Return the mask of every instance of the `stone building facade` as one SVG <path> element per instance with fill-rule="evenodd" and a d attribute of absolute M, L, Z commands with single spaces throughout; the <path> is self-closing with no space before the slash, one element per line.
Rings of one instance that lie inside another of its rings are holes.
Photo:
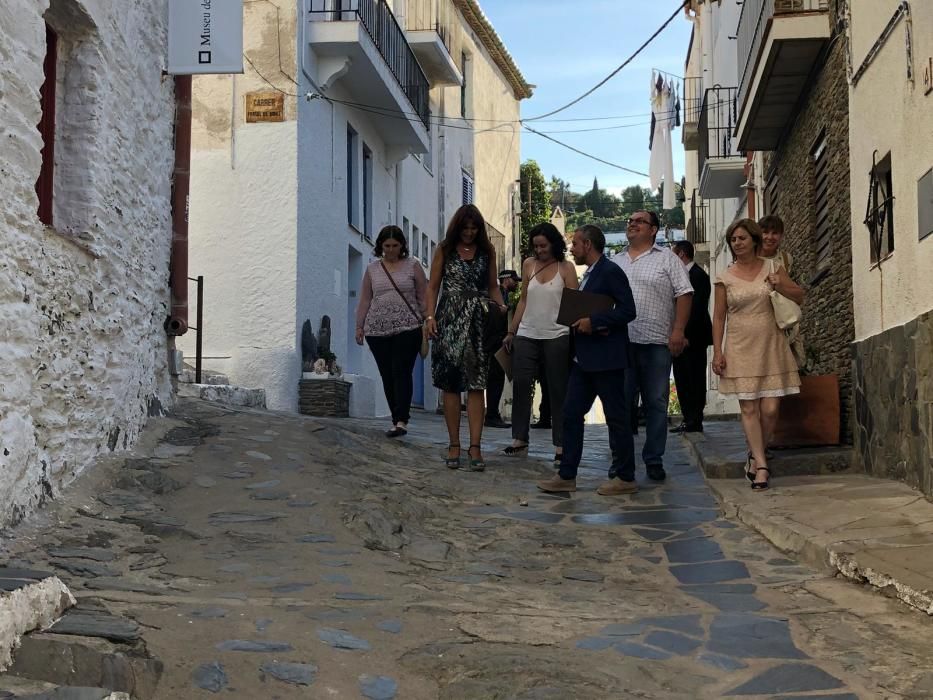
<path fill-rule="evenodd" d="M 131 447 L 149 413 L 171 402 L 167 341 L 163 325 L 168 313 L 168 283 L 171 230 L 170 204 L 174 105 L 173 82 L 163 76 L 166 36 L 166 2 L 128 3 L 118 0 L 5 0 L 0 7 L 0 41 L 5 59 L 0 64 L 0 190 L 0 317 L 4 321 L 3 362 L 0 368 L 0 525 L 14 524 L 68 483 L 99 454 Z"/>
<path fill-rule="evenodd" d="M 793 256 L 793 277 L 808 290 L 801 329 L 807 355 L 806 372 L 813 375 L 832 374 L 839 376 L 841 439 L 848 444 L 852 441 L 853 395 L 849 346 L 854 337 L 852 278 L 849 136 L 848 129 L 849 109 L 845 43 L 837 40 L 830 48 L 824 64 L 813 79 L 792 127 L 787 131 L 778 148 L 764 158 L 762 203 L 764 214 L 778 214 L 786 224 L 782 248 Z M 828 221 L 820 226 L 821 200 L 828 198 Z"/>

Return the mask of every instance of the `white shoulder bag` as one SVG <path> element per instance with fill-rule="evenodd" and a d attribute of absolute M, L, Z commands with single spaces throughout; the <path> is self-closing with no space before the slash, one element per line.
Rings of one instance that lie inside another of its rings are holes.
<path fill-rule="evenodd" d="M 800 307 L 797 303 L 781 294 L 777 290 L 772 289 L 769 295 L 773 309 L 775 320 L 777 325 L 780 329 L 785 330 L 794 326 L 800 322 L 802 316 L 802 312 Z M 774 262 L 772 258 L 769 262 L 771 275 L 775 272 Z"/>

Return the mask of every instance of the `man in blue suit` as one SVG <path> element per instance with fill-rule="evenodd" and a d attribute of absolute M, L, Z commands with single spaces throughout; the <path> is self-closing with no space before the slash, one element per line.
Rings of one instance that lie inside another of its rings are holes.
<path fill-rule="evenodd" d="M 638 490 L 634 474 L 634 443 L 630 423 L 629 408 L 624 399 L 625 370 L 628 365 L 628 323 L 636 317 L 635 303 L 627 277 L 621 269 L 603 256 L 605 237 L 600 228 L 594 225 L 585 225 L 574 232 L 571 250 L 576 264 L 588 266 L 581 279 L 580 290 L 611 296 L 616 302 L 612 310 L 578 320 L 573 326 L 573 360 L 564 407 L 564 424 L 563 453 L 558 474 L 550 479 L 538 482 L 538 489 L 550 493 L 576 492 L 576 477 L 583 450 L 584 418 L 597 396 L 601 399 L 614 449 L 608 480 L 596 490 L 601 495 L 617 495 L 634 493 Z"/>

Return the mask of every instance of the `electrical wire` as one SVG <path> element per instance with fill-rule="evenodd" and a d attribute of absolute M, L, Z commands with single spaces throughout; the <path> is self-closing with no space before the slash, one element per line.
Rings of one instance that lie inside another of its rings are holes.
<path fill-rule="evenodd" d="M 673 14 L 630 56 L 620 65 L 607 76 L 592 88 L 568 103 L 556 109 L 536 117 L 531 117 L 522 121 L 536 121 L 553 115 L 563 111 L 578 103 L 603 86 L 629 64 L 658 36 L 678 17 L 682 9 L 687 6 L 690 0 L 683 0 Z"/>
<path fill-rule="evenodd" d="M 287 96 L 292 97 L 297 97 L 297 94 L 288 92 L 278 87 L 262 74 L 246 53 L 243 53 L 243 57 L 249 64 L 259 77 L 268 85 L 275 90 L 282 93 Z"/>
<path fill-rule="evenodd" d="M 639 171 L 616 164 L 580 150 L 576 148 L 551 137 L 530 127 L 526 123 L 522 126 L 528 131 L 544 138 L 585 157 L 626 172 L 645 177 L 651 177 L 646 173 Z"/>

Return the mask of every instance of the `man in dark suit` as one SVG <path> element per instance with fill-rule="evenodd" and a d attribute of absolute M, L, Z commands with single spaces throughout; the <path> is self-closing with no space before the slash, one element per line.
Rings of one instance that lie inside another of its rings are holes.
<path fill-rule="evenodd" d="M 614 451 L 608 480 L 596 490 L 601 495 L 618 495 L 638 492 L 634 472 L 634 443 L 630 424 L 629 409 L 624 397 L 625 369 L 628 365 L 628 323 L 636 317 L 635 303 L 625 272 L 603 256 L 605 236 L 598 226 L 586 225 L 574 232 L 571 250 L 576 264 L 589 266 L 581 279 L 580 290 L 611 296 L 615 302 L 614 308 L 579 320 L 572 326 L 572 351 L 573 359 L 564 406 L 563 452 L 558 474 L 550 479 L 538 482 L 538 489 L 549 493 L 576 492 L 576 475 L 582 456 L 584 436 L 584 418 L 597 396 L 601 399 Z"/>
<path fill-rule="evenodd" d="M 694 260 L 694 247 L 688 240 L 674 242 L 672 249 L 685 265 L 694 291 L 690 316 L 685 329 L 685 335 L 688 344 L 682 354 L 673 360 L 673 372 L 684 421 L 670 432 L 703 432 L 703 414 L 706 402 L 707 349 L 712 343 L 712 326 L 708 308 L 711 291 L 710 277 Z"/>

